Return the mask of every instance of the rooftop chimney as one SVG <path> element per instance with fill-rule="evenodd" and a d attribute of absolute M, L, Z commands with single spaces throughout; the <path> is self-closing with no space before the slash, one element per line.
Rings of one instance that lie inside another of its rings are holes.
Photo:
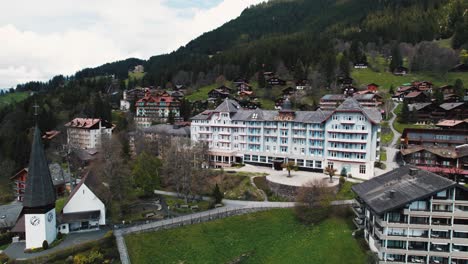
<path fill-rule="evenodd" d="M 394 198 L 395 196 L 396 191 L 394 190 L 390 190 L 389 195 L 390 198 Z"/>
<path fill-rule="evenodd" d="M 414 176 L 418 174 L 419 169 L 415 168 L 410 168 L 409 171 L 409 175 Z"/>

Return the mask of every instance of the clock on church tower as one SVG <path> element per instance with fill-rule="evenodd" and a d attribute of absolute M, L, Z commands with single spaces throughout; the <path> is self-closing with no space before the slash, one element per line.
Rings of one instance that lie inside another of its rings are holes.
<path fill-rule="evenodd" d="M 56 195 L 42 143 L 41 134 L 37 125 L 35 128 L 28 170 L 28 177 L 26 181 L 23 204 L 23 213 L 25 217 L 25 225 L 26 249 L 40 248 L 45 240 L 50 244 L 56 239 L 57 230 L 56 225 L 56 216 L 55 209 Z"/>

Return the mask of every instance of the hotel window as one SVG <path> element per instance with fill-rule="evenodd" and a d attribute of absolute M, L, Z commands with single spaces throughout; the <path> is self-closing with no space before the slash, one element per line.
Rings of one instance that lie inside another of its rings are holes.
<path fill-rule="evenodd" d="M 364 150 L 365 149 L 365 145 L 363 144 L 360 145 L 361 150 Z"/>
<path fill-rule="evenodd" d="M 322 162 L 320 161 L 315 161 L 315 167 L 318 168 L 322 168 Z"/>
<path fill-rule="evenodd" d="M 270 146 L 266 146 L 266 151 L 269 151 L 270 150 Z"/>
<path fill-rule="evenodd" d="M 313 165 L 313 161 L 311 160 L 307 160 L 306 163 L 306 167 L 311 167 L 312 169 Z"/>
<path fill-rule="evenodd" d="M 360 165 L 359 168 L 359 173 L 361 174 L 365 174 L 366 172 L 366 165 Z"/>
<path fill-rule="evenodd" d="M 348 116 L 347 119 L 348 121 L 352 121 L 353 120 L 352 116 Z"/>
<path fill-rule="evenodd" d="M 305 154 L 305 148 L 301 148 L 301 154 Z"/>
<path fill-rule="evenodd" d="M 344 158 L 350 158 L 350 154 L 349 153 L 345 153 L 344 156 Z"/>
<path fill-rule="evenodd" d="M 359 115 L 359 120 L 362 121 L 366 120 L 365 119 L 365 117 L 361 115 L 360 117 Z"/>
<path fill-rule="evenodd" d="M 335 120 L 339 120 L 339 116 L 335 115 L 334 115 L 332 119 Z"/>
<path fill-rule="evenodd" d="M 304 160 L 300 159 L 299 158 L 296 162 L 296 165 L 301 167 L 304 166 Z"/>
<path fill-rule="evenodd" d="M 334 163 L 332 162 L 328 162 L 328 168 L 333 169 L 334 167 Z"/>
<path fill-rule="evenodd" d="M 281 147 L 280 150 L 281 148 L 281 152 L 284 152 L 282 153 L 287 152 L 287 147 Z"/>
<path fill-rule="evenodd" d="M 356 157 L 358 159 L 365 159 L 365 154 L 357 154 Z"/>
<path fill-rule="evenodd" d="M 262 162 L 266 163 L 266 156 L 260 156 L 260 162 Z"/>
<path fill-rule="evenodd" d="M 258 156 L 257 155 L 253 155 L 252 157 L 252 161 L 258 161 Z"/>

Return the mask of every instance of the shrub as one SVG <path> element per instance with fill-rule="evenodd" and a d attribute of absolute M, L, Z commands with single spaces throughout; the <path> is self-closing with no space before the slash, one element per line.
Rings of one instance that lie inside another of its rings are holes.
<path fill-rule="evenodd" d="M 340 175 L 345 177 L 346 175 L 346 169 L 343 167 L 341 170 Z"/>
<path fill-rule="evenodd" d="M 349 178 L 352 178 L 352 174 L 350 172 L 348 175 Z"/>
<path fill-rule="evenodd" d="M 58 232 L 57 235 L 57 240 L 61 240 L 63 238 L 63 234 L 60 232 Z"/>
<path fill-rule="evenodd" d="M 221 192 L 219 187 L 218 184 L 216 184 L 213 190 L 212 196 L 213 196 L 215 203 L 216 204 L 217 204 L 221 203 L 224 196 L 225 195 Z"/>
<path fill-rule="evenodd" d="M 11 232 L 6 232 L 8 233 L 0 234 L 0 245 L 5 245 L 11 243 L 13 235 Z"/>
<path fill-rule="evenodd" d="M 339 185 L 340 187 L 344 185 L 346 181 L 344 177 L 342 175 L 339 180 Z"/>
<path fill-rule="evenodd" d="M 9 259 L 7 255 L 3 253 L 1 253 L 0 256 L 0 263 L 8 263 Z"/>
<path fill-rule="evenodd" d="M 48 244 L 47 240 L 44 240 L 42 244 L 42 248 L 43 250 L 47 250 L 49 248 L 49 244 Z"/>
<path fill-rule="evenodd" d="M 106 233 L 104 236 L 104 238 L 113 238 L 114 235 L 112 230 L 111 230 L 107 232 Z"/>

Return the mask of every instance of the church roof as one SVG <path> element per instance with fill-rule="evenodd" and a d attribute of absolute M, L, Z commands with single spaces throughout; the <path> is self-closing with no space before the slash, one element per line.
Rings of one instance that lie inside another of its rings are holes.
<path fill-rule="evenodd" d="M 110 191 L 108 187 L 96 177 L 95 173 L 91 170 L 90 170 L 86 172 L 86 173 L 79 183 L 73 190 L 64 205 L 64 208 L 74 196 L 81 187 L 83 184 L 87 186 L 101 201 L 101 202 L 106 203 L 110 194 Z"/>
<path fill-rule="evenodd" d="M 36 125 L 34 133 L 29 165 L 28 172 L 28 176 L 26 182 L 23 204 L 24 207 L 28 208 L 43 207 L 54 204 L 56 200 L 56 195 L 45 154 L 41 139 L 41 134 L 38 127 Z"/>

